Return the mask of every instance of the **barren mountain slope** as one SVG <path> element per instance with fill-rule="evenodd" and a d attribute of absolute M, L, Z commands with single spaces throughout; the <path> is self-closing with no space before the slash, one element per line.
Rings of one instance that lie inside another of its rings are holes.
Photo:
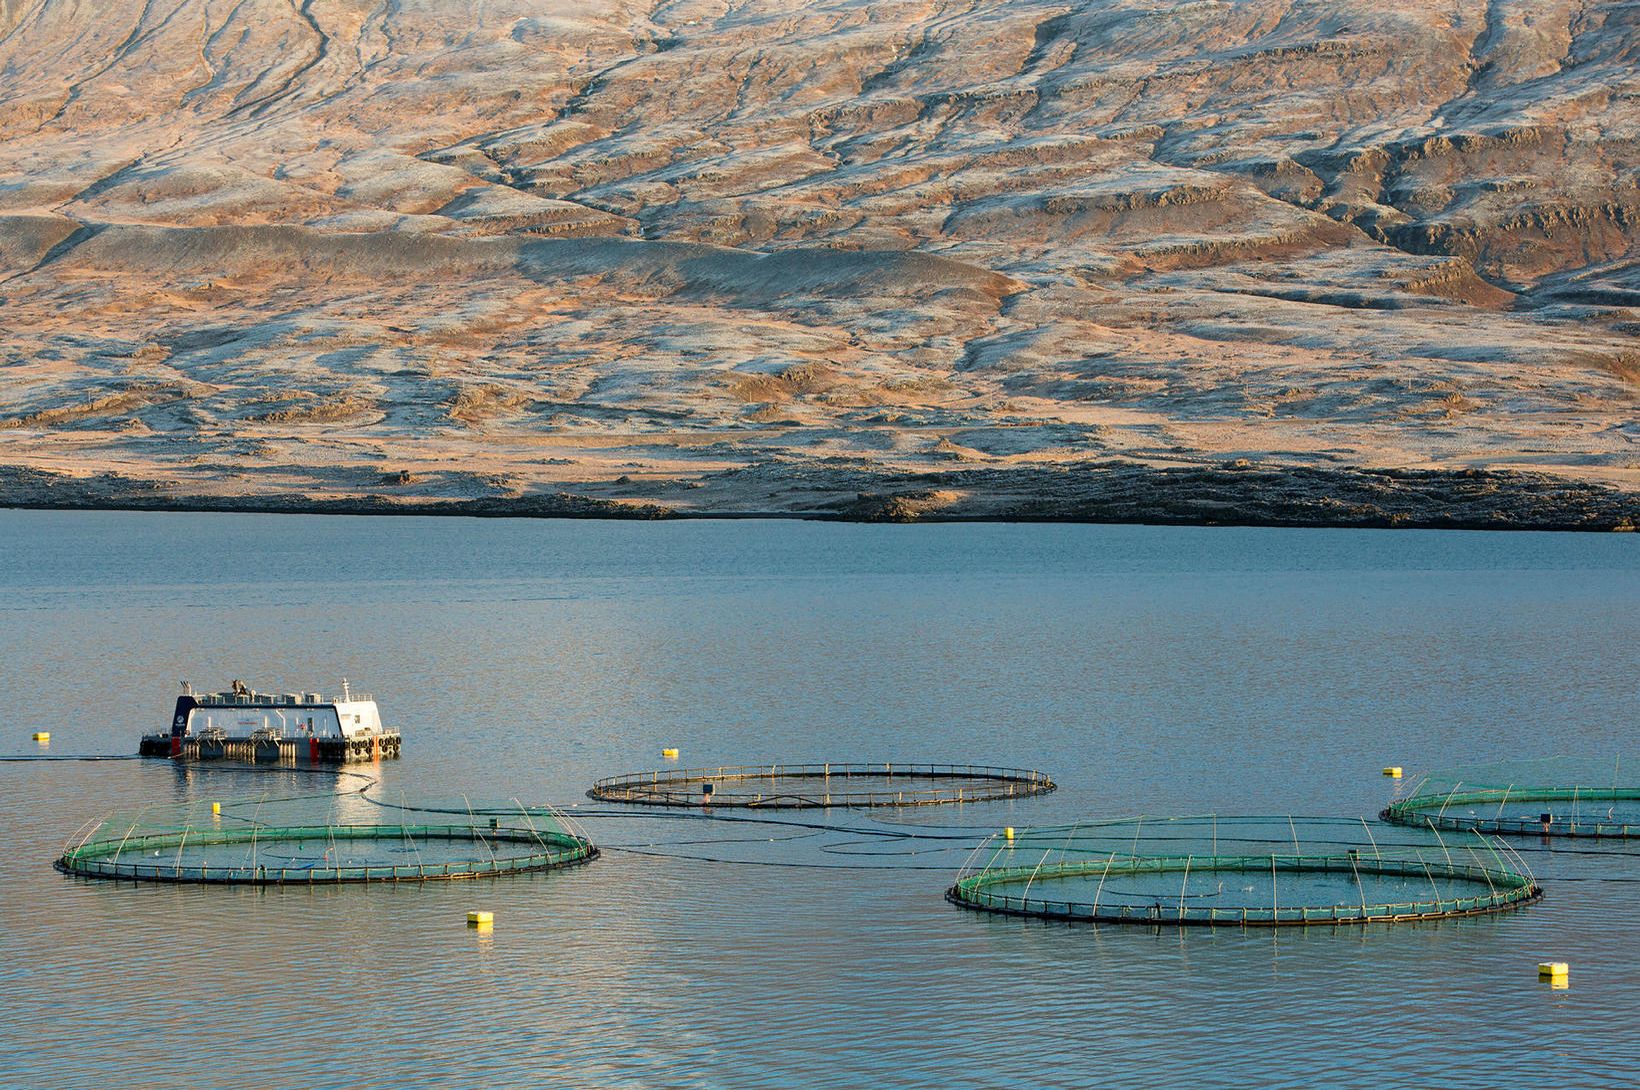
<path fill-rule="evenodd" d="M 647 513 L 801 512 L 884 518 L 992 516 L 1500 525 L 1614 525 L 1640 516 L 1640 5 L 1503 0 L 1401 6 L 1374 0 L 1031 3 L 601 3 L 416 0 L 0 0 L 0 502 L 382 508 L 444 500 L 443 508 L 583 513 L 615 500 Z"/>

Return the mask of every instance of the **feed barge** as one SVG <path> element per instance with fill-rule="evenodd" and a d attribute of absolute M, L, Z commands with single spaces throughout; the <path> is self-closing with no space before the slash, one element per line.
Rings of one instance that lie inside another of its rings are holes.
<path fill-rule="evenodd" d="M 187 681 L 177 700 L 169 731 L 142 735 L 139 747 L 140 756 L 193 760 L 219 759 L 294 764 L 342 764 L 400 757 L 400 732 L 383 727 L 375 700 L 368 694 L 353 694 L 344 678 L 341 697 L 327 698 L 316 692 L 273 694 L 257 692 L 236 679 L 227 692 L 197 693 Z"/>

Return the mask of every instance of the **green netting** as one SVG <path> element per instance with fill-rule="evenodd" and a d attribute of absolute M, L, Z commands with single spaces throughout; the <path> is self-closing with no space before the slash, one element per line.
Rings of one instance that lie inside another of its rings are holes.
<path fill-rule="evenodd" d="M 1445 838 L 1435 831 L 1369 828 L 1364 822 L 1330 818 L 1210 817 L 1128 819 L 1024 830 L 988 837 L 947 892 L 948 899 L 966 907 L 1015 915 L 1122 923 L 1264 926 L 1408 921 L 1494 912 L 1536 900 L 1542 894 L 1525 865 L 1506 845 L 1475 833 Z"/>
<path fill-rule="evenodd" d="M 782 764 L 650 771 L 598 780 L 587 794 L 597 800 L 662 806 L 794 808 L 906 806 L 991 801 L 1043 794 L 1056 789 L 1048 775 L 1037 771 L 974 765 L 889 762 Z"/>
<path fill-rule="evenodd" d="M 453 880 L 549 869 L 592 859 L 598 849 L 558 811 L 544 807 L 526 807 L 516 802 L 476 806 L 461 801 L 448 805 L 383 804 L 353 794 L 224 800 L 208 801 L 115 814 L 94 823 L 65 848 L 55 865 L 64 872 L 93 878 L 220 884 L 306 884 Z"/>
<path fill-rule="evenodd" d="M 1638 767 L 1621 759 L 1599 760 L 1559 757 L 1540 760 L 1479 765 L 1427 775 L 1416 780 L 1404 796 L 1396 799 L 1381 813 L 1382 819 L 1409 826 L 1514 835 L 1620 838 L 1640 836 L 1640 779 L 1628 770 Z"/>

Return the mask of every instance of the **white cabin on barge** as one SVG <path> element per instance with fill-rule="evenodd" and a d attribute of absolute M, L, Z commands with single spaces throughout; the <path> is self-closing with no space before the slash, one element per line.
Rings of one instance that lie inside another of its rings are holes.
<path fill-rule="evenodd" d="M 377 705 L 371 694 L 353 694 L 345 678 L 340 697 L 326 697 L 317 692 L 272 694 L 257 692 L 236 679 L 224 692 L 197 693 L 187 681 L 176 703 L 169 732 L 143 736 L 139 750 L 142 755 L 190 759 L 231 759 L 296 763 L 347 763 L 399 756 L 400 734 L 383 726 Z"/>

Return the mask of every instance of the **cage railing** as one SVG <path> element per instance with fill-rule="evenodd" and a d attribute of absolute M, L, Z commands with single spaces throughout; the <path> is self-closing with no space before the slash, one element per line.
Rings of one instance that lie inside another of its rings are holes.
<path fill-rule="evenodd" d="M 1140 856 L 1114 853 L 1096 858 L 1047 862 L 1047 855 L 1033 865 L 989 867 L 959 877 L 947 892 L 947 898 L 957 904 L 1008 914 L 1088 921 L 1205 924 L 1275 925 L 1280 924 L 1395 922 L 1495 912 L 1538 900 L 1543 894 L 1530 875 L 1504 866 L 1444 859 L 1433 862 L 1421 855 L 1383 855 L 1356 851 L 1330 855 Z M 1372 901 L 1363 890 L 1360 901 L 1327 905 L 1299 904 L 1283 906 L 1277 902 L 1277 876 L 1282 874 L 1349 873 L 1361 888 L 1361 874 L 1429 880 L 1434 897 L 1391 901 Z M 1205 873 L 1272 874 L 1271 905 L 1222 907 L 1191 904 L 1183 889 L 1190 872 Z M 1154 895 L 1149 904 L 1110 903 L 1101 899 L 1110 877 L 1181 872 L 1186 876 L 1178 896 Z M 1093 899 L 1080 901 L 1030 896 L 1031 887 L 1063 878 L 1099 879 Z M 1435 884 L 1438 879 L 1486 886 L 1472 895 L 1443 897 Z M 1024 889 L 1016 894 L 995 888 L 1022 884 Z"/>
<path fill-rule="evenodd" d="M 95 840 L 92 833 L 66 849 L 55 865 L 64 872 L 88 877 L 183 882 L 264 884 L 428 880 L 482 877 L 558 867 L 594 858 L 598 849 L 583 836 L 547 829 L 445 825 L 341 825 L 267 826 L 258 824 L 225 829 L 193 827 L 137 834 L 131 829 L 117 839 Z M 276 865 L 248 863 L 183 862 L 182 849 L 227 845 L 253 846 L 306 841 L 389 841 L 418 839 L 483 843 L 487 858 L 438 862 Z M 177 855 L 169 861 L 126 861 L 120 857 L 130 853 L 177 848 Z M 490 843 L 522 845 L 528 850 L 496 854 Z"/>
<path fill-rule="evenodd" d="M 1403 825 L 1461 831 L 1477 830 L 1514 835 L 1557 835 L 1575 837 L 1630 838 L 1640 836 L 1640 821 L 1603 818 L 1598 814 L 1599 804 L 1629 803 L 1640 805 L 1640 788 L 1606 788 L 1582 786 L 1542 787 L 1510 785 L 1502 787 L 1456 787 L 1451 790 L 1417 793 L 1392 802 L 1380 812 L 1380 819 Z M 1573 808 L 1570 814 L 1551 814 L 1552 820 L 1546 825 L 1539 816 L 1504 816 L 1505 805 L 1551 805 L 1569 802 Z M 1477 807 L 1497 808 L 1490 814 L 1452 812 Z M 1583 814 L 1589 806 L 1597 809 L 1592 819 Z"/>
<path fill-rule="evenodd" d="M 824 791 L 802 791 L 724 792 L 719 798 L 732 796 L 737 804 L 776 806 L 786 804 L 845 806 L 864 802 L 912 805 L 927 802 L 986 801 L 1046 793 L 1057 789 L 1050 776 L 1040 771 L 992 765 L 916 762 L 780 762 L 768 764 L 656 770 L 608 777 L 596 781 L 587 795 L 603 801 L 633 801 L 656 805 L 701 805 L 705 783 L 716 786 L 767 780 L 820 781 L 826 785 Z M 943 786 L 849 787 L 850 779 L 893 780 L 900 776 L 909 781 L 937 779 L 974 782 L 973 788 Z"/>

